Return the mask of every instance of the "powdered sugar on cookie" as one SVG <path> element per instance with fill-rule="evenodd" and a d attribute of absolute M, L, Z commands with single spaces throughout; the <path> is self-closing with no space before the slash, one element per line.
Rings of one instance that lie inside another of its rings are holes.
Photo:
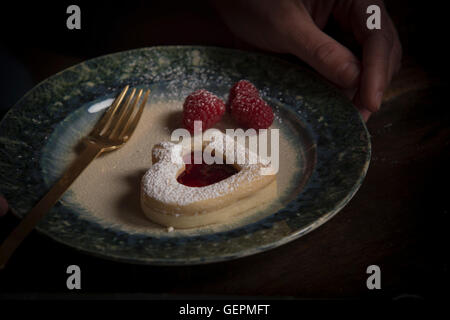
<path fill-rule="evenodd" d="M 211 199 L 225 195 L 235 190 L 237 186 L 244 182 L 252 182 L 261 179 L 260 169 L 268 164 L 251 151 L 244 146 L 238 143 L 227 143 L 227 136 L 219 131 L 219 139 L 213 139 L 206 146 L 213 149 L 224 157 L 227 153 L 227 148 L 234 147 L 234 152 L 236 159 L 242 158 L 246 159 L 244 163 L 235 165 L 240 171 L 236 174 L 216 183 L 202 187 L 189 187 L 179 183 L 176 178 L 184 170 L 183 156 L 191 152 L 190 148 L 179 143 L 164 142 L 155 146 L 153 150 L 153 156 L 154 164 L 143 177 L 142 184 L 144 193 L 148 196 L 163 203 L 172 204 L 179 206 L 183 206 L 200 201 Z M 252 157 L 259 160 L 253 164 L 248 161 Z"/>

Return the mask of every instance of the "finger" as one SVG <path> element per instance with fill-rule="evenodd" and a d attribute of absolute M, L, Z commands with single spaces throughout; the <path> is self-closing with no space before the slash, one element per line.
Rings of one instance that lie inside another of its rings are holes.
<path fill-rule="evenodd" d="M 363 55 L 361 64 L 362 68 L 360 80 L 360 107 L 365 108 L 373 112 L 379 110 L 384 92 L 389 84 L 393 75 L 398 71 L 400 65 L 401 47 L 396 30 L 385 8 L 383 1 L 379 0 L 362 0 L 353 3 L 352 13 L 355 18 L 353 25 L 353 31 L 357 41 L 361 44 L 363 51 Z M 380 7 L 381 29 L 369 29 L 366 25 L 367 16 L 366 9 L 370 4 L 375 4 Z"/>
<path fill-rule="evenodd" d="M 354 101 L 359 101 L 359 93 L 358 89 L 343 89 L 342 91 L 346 97 L 347 96 L 351 101 L 352 99 L 353 103 L 360 113 L 365 123 L 366 122 L 367 122 L 370 117 L 372 113 L 368 110 L 362 107 L 361 108 L 361 102 L 357 103 Z"/>
<path fill-rule="evenodd" d="M 362 71 L 361 75 L 360 91 L 360 99 L 363 107 L 373 112 L 375 112 L 379 110 L 382 100 L 383 94 L 390 80 L 389 70 L 391 50 L 392 50 L 392 41 L 386 36 L 384 32 L 375 32 L 366 39 L 363 45 Z"/>
<path fill-rule="evenodd" d="M 6 214 L 8 210 L 8 204 L 4 198 L 0 196 L 0 216 L 2 216 Z"/>
<path fill-rule="evenodd" d="M 365 123 L 366 122 L 367 122 L 372 114 L 372 112 L 370 112 L 370 111 L 366 109 L 361 109 L 363 110 L 359 110 L 360 113 Z"/>
<path fill-rule="evenodd" d="M 353 102 L 355 106 L 358 110 L 361 115 L 361 116 L 366 123 L 370 117 L 372 113 L 372 112 L 364 107 L 361 102 L 361 95 L 359 89 L 354 96 Z"/>
<path fill-rule="evenodd" d="M 290 43 L 292 43 L 290 50 L 293 54 L 306 62 L 325 77 L 329 80 L 342 88 L 355 88 L 359 82 L 360 68 L 359 60 L 355 57 L 351 51 L 320 30 L 310 18 L 308 19 L 303 19 L 290 27 Z"/>

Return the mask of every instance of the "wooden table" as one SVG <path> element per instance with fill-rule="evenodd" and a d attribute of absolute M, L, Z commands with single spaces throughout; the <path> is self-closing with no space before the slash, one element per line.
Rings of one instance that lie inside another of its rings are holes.
<path fill-rule="evenodd" d="M 82 269 L 82 293 L 135 292 L 196 296 L 224 295 L 229 296 L 285 296 L 305 298 L 385 297 L 392 298 L 407 295 L 422 297 L 437 297 L 442 294 L 449 279 L 449 267 L 446 261 L 449 218 L 448 184 L 450 157 L 450 109 L 448 105 L 449 83 L 437 72 L 421 65 L 421 60 L 426 53 L 415 54 L 405 50 L 404 66 L 386 95 L 382 110 L 368 121 L 368 128 L 372 136 L 373 156 L 367 176 L 359 192 L 340 213 L 320 228 L 301 238 L 279 248 L 260 254 L 229 262 L 187 267 L 160 267 L 138 266 L 116 263 L 88 256 L 54 242 L 35 232 L 26 241 L 16 253 L 6 270 L 0 272 L 0 294 L 43 292 L 52 293 L 66 293 L 66 267 L 76 263 Z M 28 54 L 22 52 L 21 57 L 36 79 L 41 79 L 82 59 L 39 49 L 30 49 Z M 366 286 L 366 267 L 374 264 L 381 267 L 382 290 L 369 291 Z M 401 37 L 407 40 L 405 48 L 414 48 L 413 37 L 406 33 L 412 28 L 398 12 Z M 10 214 L 0 220 L 0 238 L 4 237 L 19 220 Z M 139 37 L 134 44 L 121 44 L 128 47 L 165 43 L 161 38 L 140 42 Z M 191 43 L 218 44 L 217 38 L 211 40 L 206 35 L 204 39 L 193 39 Z M 231 46 L 236 42 L 223 32 L 223 45 Z M 177 41 L 169 37 L 166 43 Z M 211 23 L 212 19 L 208 17 L 205 23 Z M 33 64 L 32 60 L 41 61 Z"/>

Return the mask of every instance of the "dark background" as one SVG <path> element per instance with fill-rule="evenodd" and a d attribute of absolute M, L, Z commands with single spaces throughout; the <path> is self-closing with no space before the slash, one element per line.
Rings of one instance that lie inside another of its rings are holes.
<path fill-rule="evenodd" d="M 191 267 L 156 267 L 121 264 L 88 256 L 54 242 L 34 231 L 13 256 L 6 270 L 0 272 L 0 294 L 12 296 L 41 296 L 45 293 L 67 294 L 65 268 L 72 264 L 80 265 L 82 272 L 82 293 L 114 293 L 139 292 L 177 296 L 264 296 L 310 298 L 340 298 L 381 297 L 389 299 L 431 299 L 442 298 L 449 283 L 448 246 L 448 185 L 450 157 L 450 127 L 447 34 L 447 11 L 433 2 L 400 0 L 387 2 L 388 9 L 398 29 L 404 50 L 403 68 L 385 95 L 383 109 L 369 120 L 368 128 L 372 136 L 373 156 L 366 180 L 350 204 L 328 223 L 304 237 L 274 250 L 234 261 Z M 47 77 L 78 62 L 107 53 L 147 46 L 177 44 L 196 44 L 255 49 L 233 36 L 206 1 L 168 1 L 128 1 L 116 4 L 109 1 L 86 1 L 26 4 L 16 1 L 3 6 L 0 19 L 1 117 L 28 90 Z M 366 267 L 372 264 L 380 265 L 382 272 L 382 290 L 370 291 L 366 288 Z M 67 30 L 66 25 L 66 9 L 72 3 L 81 7 L 81 30 Z M 19 221 L 10 212 L 0 220 L 0 239 L 4 238 Z M 338 38 L 346 36 L 336 31 L 332 22 L 326 29 Z M 284 55 L 285 59 L 301 64 L 296 58 Z"/>

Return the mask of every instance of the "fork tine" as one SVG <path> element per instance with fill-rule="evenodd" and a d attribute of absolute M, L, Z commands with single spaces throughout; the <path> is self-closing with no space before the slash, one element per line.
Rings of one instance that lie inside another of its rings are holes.
<path fill-rule="evenodd" d="M 111 138 L 114 131 L 116 130 L 124 115 L 128 110 L 133 108 L 132 105 L 132 101 L 136 91 L 134 87 L 132 91 L 130 94 L 120 107 L 120 112 L 112 117 L 108 127 L 104 130 L 103 136 Z"/>
<path fill-rule="evenodd" d="M 120 139 L 129 139 L 133 133 L 142 115 L 144 107 L 148 99 L 151 90 L 147 90 L 140 105 L 139 109 L 133 119 L 129 119 L 129 120 L 126 124 L 122 130 L 120 135 Z"/>
<path fill-rule="evenodd" d="M 118 122 L 117 119 L 118 119 L 118 115 L 113 114 L 108 122 L 105 126 L 104 131 L 100 134 L 105 137 L 109 137 L 111 133 L 114 128 Z M 121 113 L 129 107 L 130 103 L 131 102 L 136 90 L 134 89 L 133 89 L 129 96 L 126 99 L 119 107 L 121 110 L 120 114 Z"/>
<path fill-rule="evenodd" d="M 101 132 L 106 126 L 116 111 L 118 107 L 122 101 L 125 95 L 129 88 L 129 85 L 126 85 L 125 87 L 109 108 L 107 110 L 102 117 L 97 123 L 93 129 L 91 134 L 98 135 L 101 133 Z"/>
<path fill-rule="evenodd" d="M 124 111 L 121 118 L 117 121 L 114 128 L 111 132 L 109 136 L 109 138 L 113 139 L 118 138 L 119 134 L 128 122 L 133 113 L 135 109 L 135 107 L 139 101 L 142 95 L 143 91 L 144 90 L 140 89 L 137 95 L 134 99 L 134 100 L 127 109 L 123 109 Z"/>

